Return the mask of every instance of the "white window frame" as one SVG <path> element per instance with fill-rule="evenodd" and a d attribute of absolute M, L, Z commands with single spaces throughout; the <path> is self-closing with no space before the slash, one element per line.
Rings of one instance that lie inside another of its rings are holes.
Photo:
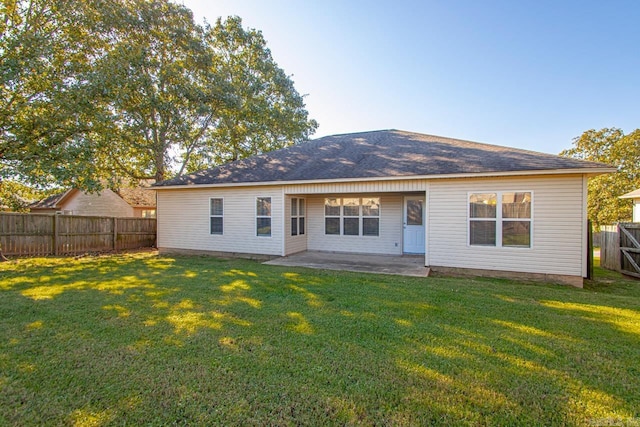
<path fill-rule="evenodd" d="M 209 213 L 209 233 L 210 235 L 215 236 L 224 235 L 224 205 L 225 205 L 223 197 L 210 197 L 209 200 L 209 207 L 208 205 Z M 213 218 L 214 217 L 218 217 L 222 218 L 222 233 L 213 233 L 211 227 L 211 218 Z M 211 211 L 211 201 L 215 199 L 216 200 L 222 200 L 222 215 L 213 215 Z"/>
<path fill-rule="evenodd" d="M 380 231 L 382 211 L 382 205 L 380 196 L 362 197 L 363 196 L 346 197 L 325 197 L 323 203 L 324 217 L 325 221 L 324 222 L 325 236 L 341 236 L 349 238 L 380 238 Z M 372 198 L 378 199 L 378 216 L 367 215 L 363 215 L 364 209 L 363 201 L 366 199 L 374 199 Z M 378 220 L 378 235 L 364 235 L 364 219 L 374 218 Z M 349 216 L 344 214 L 344 210 L 345 206 L 344 201 L 346 199 L 358 199 L 358 215 Z M 344 222 L 345 218 L 358 218 L 358 234 L 344 234 Z M 326 225 L 326 218 L 334 218 L 339 219 L 339 234 L 327 234 Z M 339 215 L 326 215 L 326 199 L 338 199 Z"/>
<path fill-rule="evenodd" d="M 380 196 L 375 196 L 373 197 L 361 197 L 360 202 L 360 220 L 361 236 L 367 238 L 380 238 L 380 230 L 382 210 L 382 204 Z M 365 215 L 364 212 L 364 206 L 365 208 L 364 201 L 366 199 L 378 199 L 378 215 Z M 376 235 L 364 235 L 364 219 L 378 219 L 378 227 Z"/>
<path fill-rule="evenodd" d="M 255 199 L 255 205 L 254 203 L 255 211 L 255 223 L 254 221 L 255 226 L 256 236 L 262 238 L 271 238 L 273 234 L 273 221 L 272 217 L 273 203 L 273 198 L 270 196 L 257 196 Z M 258 199 L 269 199 L 269 204 L 270 206 L 269 211 L 269 215 L 258 215 Z M 269 228 L 269 234 L 259 234 L 258 220 L 268 218 L 270 223 Z"/>
<path fill-rule="evenodd" d="M 325 197 L 323 202 L 324 222 L 324 236 L 342 236 L 342 198 L 338 197 Z M 339 222 L 338 230 L 338 234 L 327 234 L 326 218 L 337 218 Z M 338 202 L 338 208 L 339 212 L 338 215 L 327 215 L 326 210 L 326 204 L 327 199 L 336 199 Z"/>
<path fill-rule="evenodd" d="M 291 223 L 289 232 L 291 236 L 302 236 L 306 234 L 306 199 L 299 197 L 291 197 L 290 215 L 290 219 Z M 294 222 L 296 225 L 296 234 L 293 234 L 292 225 Z M 301 233 L 300 223 L 301 225 L 301 218 L 304 225 L 304 229 Z M 304 212 L 302 212 L 300 208 L 301 204 L 301 200 L 304 207 Z M 296 215 L 292 213 L 294 205 L 296 208 Z"/>
<path fill-rule="evenodd" d="M 511 250 L 531 250 L 534 246 L 534 191 L 530 190 L 503 190 L 499 191 L 491 190 L 481 190 L 477 191 L 471 191 L 467 193 L 466 201 L 467 209 L 467 246 L 475 248 L 497 248 Z M 502 196 L 507 193 L 529 193 L 531 196 L 530 218 L 503 218 L 502 209 Z M 529 222 L 529 232 L 530 236 L 529 241 L 529 246 L 503 245 L 503 223 L 512 221 L 517 222 Z M 470 197 L 474 194 L 496 194 L 496 218 L 471 218 Z M 491 221 L 495 222 L 496 230 L 496 245 L 485 245 L 471 244 L 471 221 Z"/>
<path fill-rule="evenodd" d="M 361 222 L 362 215 L 361 197 L 344 197 L 340 200 L 342 201 L 341 208 L 341 228 L 342 236 L 349 237 L 362 237 L 361 229 L 362 231 Z M 357 222 L 357 234 L 345 234 L 345 219 L 355 219 Z M 344 209 L 348 207 L 357 207 L 358 215 L 346 215 Z M 353 199 L 357 200 L 357 206 L 345 206 L 345 199 Z"/>

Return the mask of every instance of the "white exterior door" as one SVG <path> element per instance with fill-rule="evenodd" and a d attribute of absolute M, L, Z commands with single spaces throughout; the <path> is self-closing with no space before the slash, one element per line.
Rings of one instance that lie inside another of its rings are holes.
<path fill-rule="evenodd" d="M 403 253 L 421 254 L 425 253 L 425 196 L 405 196 L 404 200 L 403 219 Z"/>

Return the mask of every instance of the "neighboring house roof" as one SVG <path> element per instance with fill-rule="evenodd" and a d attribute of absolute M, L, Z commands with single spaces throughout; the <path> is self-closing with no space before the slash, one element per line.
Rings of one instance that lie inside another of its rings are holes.
<path fill-rule="evenodd" d="M 155 192 L 156 191 L 139 187 L 133 188 L 121 188 L 115 192 L 122 198 L 130 205 L 134 207 L 156 207 L 156 201 Z"/>
<path fill-rule="evenodd" d="M 619 196 L 619 198 L 624 199 L 631 199 L 640 198 L 640 189 L 638 189 L 631 192 L 625 194 L 621 196 Z"/>
<path fill-rule="evenodd" d="M 28 205 L 29 209 L 54 209 L 58 208 L 63 201 L 76 190 L 75 189 L 71 189 L 58 193 L 57 193 L 39 201 L 37 201 Z"/>
<path fill-rule="evenodd" d="M 115 192 L 127 203 L 133 207 L 148 207 L 152 208 L 156 206 L 155 192 L 154 190 L 138 187 L 134 188 L 123 188 Z M 80 190 L 76 189 L 72 189 L 59 193 L 55 194 L 39 201 L 30 204 L 28 207 L 33 210 L 46 209 L 61 209 L 64 202 L 73 194 Z"/>
<path fill-rule="evenodd" d="M 286 148 L 266 153 L 158 183 L 153 187 L 214 184 L 230 184 L 348 179 L 406 178 L 474 174 L 482 174 L 530 171 L 555 171 L 578 170 L 597 173 L 613 171 L 609 165 L 513 148 L 492 145 L 456 139 L 396 130 L 376 131 L 328 136 Z"/>

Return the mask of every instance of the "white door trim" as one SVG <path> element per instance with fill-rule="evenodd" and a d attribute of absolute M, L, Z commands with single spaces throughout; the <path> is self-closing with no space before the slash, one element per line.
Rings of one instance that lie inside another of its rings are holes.
<path fill-rule="evenodd" d="M 418 195 L 407 195 L 403 197 L 403 253 L 412 254 L 426 254 L 426 194 Z M 412 216 L 408 219 L 408 211 L 409 201 L 419 201 L 422 203 L 415 204 L 410 213 L 416 214 L 415 208 L 419 206 L 421 211 L 421 217 Z"/>

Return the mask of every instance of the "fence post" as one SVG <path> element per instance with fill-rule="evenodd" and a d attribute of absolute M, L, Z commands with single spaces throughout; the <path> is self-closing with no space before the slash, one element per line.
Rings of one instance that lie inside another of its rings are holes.
<path fill-rule="evenodd" d="M 59 215 L 55 213 L 54 212 L 53 219 L 53 231 L 52 235 L 53 255 L 58 257 L 59 253 L 58 245 L 59 235 Z"/>
<path fill-rule="evenodd" d="M 117 232 L 118 222 L 116 217 L 113 217 L 113 248 L 114 252 L 117 252 Z"/>

